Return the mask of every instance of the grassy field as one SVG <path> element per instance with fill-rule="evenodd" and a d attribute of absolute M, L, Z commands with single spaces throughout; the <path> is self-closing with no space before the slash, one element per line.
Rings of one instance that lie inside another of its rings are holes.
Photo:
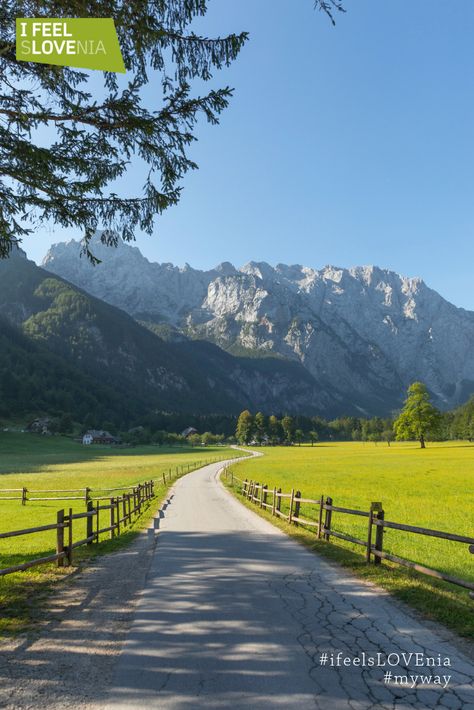
<path fill-rule="evenodd" d="M 264 458 L 247 460 L 232 467 L 238 477 L 260 481 L 271 488 L 275 485 L 288 493 L 292 487 L 300 490 L 303 497 L 332 496 L 334 505 L 368 511 L 372 501 L 382 501 L 386 520 L 430 528 L 474 537 L 474 445 L 466 442 L 430 443 L 425 451 L 410 443 L 397 443 L 390 446 L 370 443 L 327 443 L 314 446 L 263 448 Z M 388 564 L 366 570 L 362 555 L 365 549 L 332 538 L 332 545 L 318 541 L 317 548 L 324 553 L 352 567 L 365 576 L 371 576 L 402 598 L 462 633 L 474 637 L 474 601 L 469 598 L 467 591 Z M 384 550 L 404 558 L 467 580 L 474 581 L 474 555 L 469 554 L 468 545 L 387 529 L 384 536 Z M 363 539 L 367 539 L 367 519 L 333 512 L 332 525 L 334 529 Z M 306 544 L 315 544 L 315 533 L 293 528 L 292 533 L 299 535 Z M 301 517 L 315 517 L 315 509 L 302 504 Z"/>
<path fill-rule="evenodd" d="M 45 525 L 56 521 L 56 510 L 73 508 L 73 512 L 83 512 L 86 508 L 83 500 L 30 501 L 24 507 L 19 500 L 3 500 L 8 494 L 1 491 L 10 488 L 47 489 L 116 488 L 154 479 L 157 502 L 163 498 L 168 486 L 163 484 L 162 471 L 171 472 L 174 476 L 181 471 L 181 466 L 188 464 L 202 465 L 208 459 L 222 459 L 237 456 L 239 452 L 221 447 L 191 448 L 170 448 L 147 446 L 128 449 L 116 449 L 104 446 L 85 447 L 65 437 L 44 437 L 28 434 L 0 432 L 0 532 Z M 51 583 L 70 571 L 48 565 L 0 578 L 0 632 L 23 630 L 31 619 L 32 595 L 40 595 L 49 590 Z M 45 556 L 55 551 L 55 530 L 0 541 L 0 568 L 18 564 L 35 557 Z M 153 513 L 145 513 L 119 538 L 86 548 L 77 548 L 76 561 L 88 555 L 109 552 L 130 541 Z M 85 521 L 78 521 L 74 537 L 85 531 Z M 100 496 L 106 496 L 108 492 L 100 492 Z M 119 495 L 118 491 L 109 495 Z"/>

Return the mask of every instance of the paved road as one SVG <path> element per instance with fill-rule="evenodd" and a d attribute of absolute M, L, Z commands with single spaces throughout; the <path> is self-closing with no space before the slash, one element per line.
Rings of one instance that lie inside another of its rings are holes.
<path fill-rule="evenodd" d="M 428 708 L 474 709 L 473 664 L 441 636 L 428 629 L 398 607 L 386 595 L 315 556 L 232 498 L 217 480 L 218 465 L 210 465 L 179 480 L 160 521 L 159 538 L 149 577 L 116 671 L 114 682 L 104 706 L 109 710 L 152 708 L 163 710 L 291 708 L 321 710 L 354 710 Z M 384 660 L 388 654 L 419 653 L 441 661 L 448 657 L 451 666 L 417 667 L 415 657 L 397 662 L 396 655 L 389 657 L 394 666 L 320 666 L 319 656 L 326 651 L 336 664 L 338 651 L 351 661 L 357 657 L 368 664 L 379 652 Z M 440 686 L 432 677 L 430 685 L 403 686 L 383 683 L 383 674 L 388 670 L 399 676 L 440 676 Z M 451 676 L 447 688 L 443 676 Z"/>

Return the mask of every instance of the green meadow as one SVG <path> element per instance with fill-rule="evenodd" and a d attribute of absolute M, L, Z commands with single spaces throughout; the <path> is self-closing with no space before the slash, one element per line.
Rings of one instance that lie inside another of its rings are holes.
<path fill-rule="evenodd" d="M 232 467 L 238 477 L 281 488 L 284 493 L 299 489 L 303 497 L 318 498 L 322 495 L 332 497 L 334 505 L 368 511 L 372 502 L 382 502 L 386 520 L 418 526 L 474 537 L 474 445 L 467 442 L 428 443 L 424 451 L 415 443 L 392 443 L 392 445 L 356 442 L 352 443 L 322 443 L 314 446 L 268 447 L 260 449 L 265 456 L 238 463 Z M 358 573 L 372 578 L 430 615 L 439 618 L 457 630 L 474 636 L 474 602 L 465 590 L 387 563 L 368 569 L 364 559 L 365 548 L 333 538 L 330 544 L 316 540 L 315 531 L 290 527 L 283 523 L 282 527 L 322 553 L 356 569 Z M 384 550 L 398 556 L 469 581 L 474 581 L 474 555 L 469 553 L 468 545 L 386 528 L 384 536 Z M 367 518 L 333 512 L 332 529 L 367 540 Z M 317 518 L 316 508 L 301 504 L 301 517 Z M 288 508 L 288 500 L 282 499 L 282 511 Z M 449 609 L 450 599 L 455 606 Z"/>
<path fill-rule="evenodd" d="M 75 560 L 79 562 L 88 555 L 109 552 L 129 542 L 150 518 L 169 486 L 163 482 L 163 472 L 174 481 L 177 476 L 191 468 L 198 467 L 207 461 L 238 456 L 239 452 L 222 447 L 207 447 L 203 448 L 146 446 L 124 449 L 102 446 L 86 447 L 65 437 L 47 437 L 20 433 L 0 432 L 0 533 L 55 523 L 57 510 L 85 512 L 85 500 L 65 500 L 31 501 L 22 506 L 20 500 L 5 500 L 9 496 L 19 496 L 21 493 L 8 493 L 4 490 L 25 487 L 30 490 L 79 489 L 92 488 L 91 497 L 119 495 L 121 490 L 111 492 L 110 489 L 155 480 L 156 503 L 129 527 L 124 528 L 124 534 L 110 541 L 106 538 L 98 545 L 79 548 L 75 551 Z M 31 598 L 50 586 L 52 582 L 68 573 L 68 568 L 58 569 L 51 565 L 44 565 L 0 578 L 0 632 L 20 630 L 31 621 Z M 35 558 L 54 553 L 56 530 L 0 540 L 0 569 Z M 74 539 L 85 537 L 85 521 L 75 521 Z M 102 511 L 101 528 L 107 525 L 107 511 Z M 45 493 L 45 497 L 68 494 Z M 31 493 L 27 495 L 42 497 L 41 493 Z M 104 489 L 94 494 L 94 489 Z M 80 496 L 79 492 L 68 495 Z"/>

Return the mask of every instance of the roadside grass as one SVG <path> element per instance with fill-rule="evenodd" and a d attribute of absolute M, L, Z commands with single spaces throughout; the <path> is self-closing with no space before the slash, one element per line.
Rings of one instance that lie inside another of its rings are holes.
<path fill-rule="evenodd" d="M 370 501 L 382 501 L 386 520 L 430 528 L 474 537 L 474 446 L 465 442 L 430 444 L 424 451 L 411 444 L 380 445 L 356 443 L 334 443 L 314 446 L 263 448 L 264 458 L 253 458 L 230 467 L 239 478 L 256 480 L 272 489 L 281 485 L 283 492 L 299 489 L 304 497 L 331 496 L 335 505 L 369 511 Z M 330 543 L 317 539 L 314 530 L 291 526 L 241 498 L 236 485 L 234 492 L 240 501 L 319 553 L 351 569 L 360 576 L 382 586 L 398 598 L 411 605 L 427 617 L 441 622 L 461 635 L 474 639 L 474 602 L 466 590 L 384 561 L 382 565 L 367 565 L 364 558 L 365 548 L 332 538 Z M 386 529 L 383 550 L 469 581 L 474 581 L 474 555 L 469 554 L 468 545 L 405 532 Z M 367 539 L 367 519 L 333 512 L 332 528 L 363 539 Z M 315 520 L 316 508 L 302 504 L 300 515 Z M 288 510 L 288 501 L 282 498 L 282 511 Z"/>
<path fill-rule="evenodd" d="M 242 455 L 237 451 L 221 447 L 191 448 L 170 448 L 147 446 L 130 449 L 115 449 L 103 446 L 90 449 L 63 437 L 46 438 L 27 434 L 0 433 L 0 532 L 4 532 L 55 523 L 57 510 L 80 512 L 85 510 L 84 500 L 30 501 L 24 507 L 19 500 L 10 501 L 2 500 L 1 489 L 26 487 L 31 489 L 116 488 L 155 479 L 155 499 L 120 535 L 111 540 L 104 534 L 99 544 L 75 548 L 73 568 L 58 568 L 52 564 L 38 566 L 22 572 L 0 577 L 0 635 L 23 632 L 28 629 L 37 617 L 43 601 L 50 593 L 54 584 L 93 556 L 113 552 L 130 543 L 150 521 L 170 487 L 180 475 L 181 465 L 192 464 L 198 467 L 210 459 L 227 459 Z M 52 530 L 19 537 L 0 540 L 0 569 L 54 553 L 56 532 Z M 75 521 L 74 538 L 85 537 L 85 520 Z M 162 472 L 173 475 L 172 483 L 163 483 Z M 103 511 L 103 526 L 107 525 L 107 511 Z M 111 493 L 103 492 L 97 495 L 119 495 L 120 491 Z"/>

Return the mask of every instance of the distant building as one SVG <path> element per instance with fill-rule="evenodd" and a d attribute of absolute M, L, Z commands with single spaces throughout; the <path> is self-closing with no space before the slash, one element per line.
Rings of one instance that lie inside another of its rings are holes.
<path fill-rule="evenodd" d="M 29 432 L 35 433 L 39 433 L 45 435 L 50 434 L 51 418 L 38 418 L 33 421 L 29 423 L 26 429 Z"/>
<path fill-rule="evenodd" d="M 102 430 L 89 430 L 83 435 L 82 442 L 84 445 L 99 444 L 117 444 L 121 443 L 120 439 L 111 435 L 108 431 Z"/>
<path fill-rule="evenodd" d="M 181 436 L 185 437 L 186 438 L 194 434 L 196 434 L 199 432 L 193 427 L 189 427 L 187 428 L 181 432 Z"/>

